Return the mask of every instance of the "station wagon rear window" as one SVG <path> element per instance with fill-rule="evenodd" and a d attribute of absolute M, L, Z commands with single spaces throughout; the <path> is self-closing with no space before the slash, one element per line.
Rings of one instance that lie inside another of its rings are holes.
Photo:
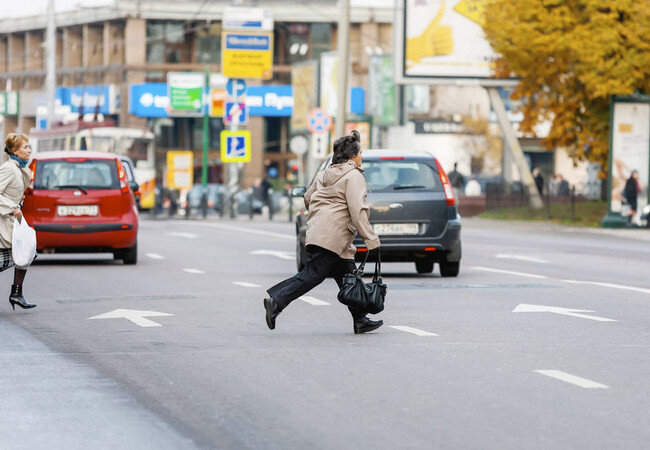
<path fill-rule="evenodd" d="M 37 161 L 34 184 L 35 189 L 51 190 L 80 188 L 89 190 L 98 189 L 120 189 L 116 163 L 112 160 L 71 159 Z"/>
<path fill-rule="evenodd" d="M 374 192 L 424 191 L 440 190 L 437 173 L 426 162 L 407 160 L 365 160 L 362 164 L 369 191 Z"/>

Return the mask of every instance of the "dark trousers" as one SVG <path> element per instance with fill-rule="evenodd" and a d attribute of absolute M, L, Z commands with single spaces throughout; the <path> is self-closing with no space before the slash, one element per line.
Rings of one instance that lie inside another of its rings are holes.
<path fill-rule="evenodd" d="M 304 269 L 294 276 L 274 286 L 267 290 L 268 293 L 281 309 L 285 308 L 294 300 L 305 294 L 323 282 L 327 277 L 333 277 L 340 289 L 343 284 L 343 276 L 354 271 L 356 267 L 354 260 L 349 260 L 343 259 L 335 253 L 317 246 L 307 246 L 307 259 Z M 366 315 L 364 312 L 359 311 L 348 308 L 355 320 Z"/>

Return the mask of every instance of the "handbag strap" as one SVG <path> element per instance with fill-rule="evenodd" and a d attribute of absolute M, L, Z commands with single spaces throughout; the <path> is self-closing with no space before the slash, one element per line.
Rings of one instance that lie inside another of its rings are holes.
<path fill-rule="evenodd" d="M 367 262 L 369 255 L 370 252 L 368 251 L 367 250 L 364 261 L 361 264 L 354 273 L 358 273 L 363 274 L 365 266 Z"/>
<path fill-rule="evenodd" d="M 377 256 L 377 260 L 375 264 L 375 270 L 373 278 L 376 281 L 380 279 L 381 277 L 381 250 L 382 249 L 378 248 Z"/>

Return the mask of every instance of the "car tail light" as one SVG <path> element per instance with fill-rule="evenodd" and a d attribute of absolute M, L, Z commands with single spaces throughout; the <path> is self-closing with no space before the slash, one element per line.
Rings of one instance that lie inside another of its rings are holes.
<path fill-rule="evenodd" d="M 120 181 L 120 186 L 122 194 L 123 193 L 128 193 L 129 191 L 129 187 L 128 183 L 126 179 L 126 173 L 121 162 L 122 161 L 117 160 L 118 177 Z"/>
<path fill-rule="evenodd" d="M 31 173 L 29 189 L 33 189 L 34 187 L 35 174 L 35 170 L 36 162 L 34 161 L 32 161 L 29 167 Z"/>
<path fill-rule="evenodd" d="M 441 165 L 437 159 L 435 159 L 436 164 L 441 180 L 446 198 L 446 205 L 455 205 L 455 200 L 452 187 L 446 174 L 444 170 Z"/>

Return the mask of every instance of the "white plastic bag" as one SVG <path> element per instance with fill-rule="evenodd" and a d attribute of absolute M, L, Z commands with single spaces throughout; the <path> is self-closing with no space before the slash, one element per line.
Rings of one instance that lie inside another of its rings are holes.
<path fill-rule="evenodd" d="M 18 268 L 26 268 L 35 260 L 37 245 L 35 230 L 28 225 L 24 217 L 23 217 L 22 221 L 18 221 L 15 217 L 14 221 L 12 237 L 12 257 L 15 264 Z"/>

